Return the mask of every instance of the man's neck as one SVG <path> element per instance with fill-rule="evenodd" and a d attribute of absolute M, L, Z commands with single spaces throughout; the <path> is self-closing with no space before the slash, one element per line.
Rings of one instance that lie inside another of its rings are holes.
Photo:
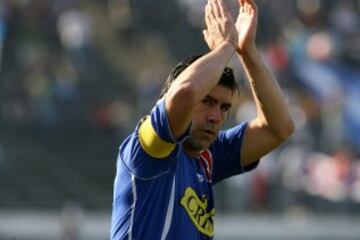
<path fill-rule="evenodd" d="M 203 150 L 200 150 L 191 145 L 191 144 L 187 142 L 186 141 L 183 145 L 185 153 L 190 156 L 195 158 L 199 156 L 201 151 Z"/>

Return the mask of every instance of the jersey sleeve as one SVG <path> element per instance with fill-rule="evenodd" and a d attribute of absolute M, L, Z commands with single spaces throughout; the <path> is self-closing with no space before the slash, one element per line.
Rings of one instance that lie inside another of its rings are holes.
<path fill-rule="evenodd" d="M 189 136 L 190 126 L 182 136 L 176 139 L 173 136 L 170 129 L 167 112 L 165 106 L 165 99 L 160 99 L 151 112 L 150 116 L 145 117 L 140 121 L 135 129 L 134 133 L 127 138 L 120 147 L 119 157 L 118 158 L 132 174 L 140 178 L 147 179 L 154 178 L 168 172 L 170 168 L 174 165 L 182 143 Z"/>
<path fill-rule="evenodd" d="M 210 149 L 213 155 L 214 159 L 212 175 L 212 179 L 213 185 L 220 181 L 229 177 L 253 170 L 259 164 L 259 160 L 250 165 L 244 166 L 241 163 L 241 151 L 243 140 L 244 135 L 248 125 L 246 122 L 225 131 L 221 131 L 218 138 L 211 147 Z"/>

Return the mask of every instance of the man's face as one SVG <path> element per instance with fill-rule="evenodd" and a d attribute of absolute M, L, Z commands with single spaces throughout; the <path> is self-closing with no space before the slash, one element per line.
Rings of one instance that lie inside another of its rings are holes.
<path fill-rule="evenodd" d="M 216 85 L 212 90 L 199 104 L 195 107 L 192 120 L 191 137 L 186 141 L 186 146 L 193 150 L 199 151 L 207 148 L 214 142 L 217 137 L 220 130 L 224 122 L 227 118 L 228 113 L 231 107 L 233 95 L 232 90 L 228 88 L 221 85 Z"/>

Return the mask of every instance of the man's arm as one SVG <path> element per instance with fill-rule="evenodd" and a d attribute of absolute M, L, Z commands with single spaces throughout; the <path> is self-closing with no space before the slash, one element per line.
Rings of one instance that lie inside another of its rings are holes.
<path fill-rule="evenodd" d="M 289 137 L 294 130 L 294 125 L 289 113 L 279 86 L 273 75 L 265 65 L 256 49 L 242 54 L 241 59 L 248 79 L 250 83 L 252 92 L 256 105 L 258 117 L 250 122 L 248 128 L 245 133 L 241 156 L 242 162 L 243 165 L 247 165 L 257 160 L 274 149 Z"/>
<path fill-rule="evenodd" d="M 244 166 L 249 165 L 271 151 L 285 141 L 294 130 L 294 125 L 287 108 L 280 88 L 274 76 L 265 65 L 256 47 L 255 42 L 257 23 L 257 8 L 253 0 L 239 0 L 240 6 L 239 16 L 236 23 L 236 27 L 239 35 L 238 46 L 238 53 L 247 77 L 251 87 L 252 92 L 257 109 L 257 118 L 251 121 L 245 133 L 242 149 L 241 160 Z"/>
<path fill-rule="evenodd" d="M 169 119 L 171 131 L 176 139 L 185 132 L 190 123 L 194 108 L 217 84 L 225 67 L 235 52 L 235 50 L 233 42 L 237 42 L 237 33 L 233 22 L 230 16 L 224 13 L 223 9 L 214 2 L 218 0 L 209 0 L 206 10 L 208 13 L 208 19 L 211 23 L 212 28 L 207 30 L 212 32 L 214 48 L 212 51 L 200 58 L 193 63 L 181 73 L 165 95 L 165 104 Z"/>

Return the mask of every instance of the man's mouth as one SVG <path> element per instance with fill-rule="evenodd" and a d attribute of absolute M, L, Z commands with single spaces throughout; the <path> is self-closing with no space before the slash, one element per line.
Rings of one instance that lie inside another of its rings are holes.
<path fill-rule="evenodd" d="M 210 137 L 214 137 L 216 133 L 215 132 L 215 131 L 205 129 L 201 131 L 203 132 L 207 135 L 212 136 Z"/>

